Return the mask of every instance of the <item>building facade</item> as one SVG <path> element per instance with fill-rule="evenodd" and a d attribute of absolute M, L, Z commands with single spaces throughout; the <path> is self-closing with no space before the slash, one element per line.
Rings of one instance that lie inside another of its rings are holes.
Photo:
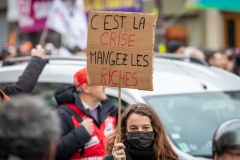
<path fill-rule="evenodd" d="M 186 8 L 186 0 L 162 0 L 163 6 L 163 17 L 165 41 L 164 40 L 164 44 L 173 39 L 178 39 L 182 41 L 187 45 L 194 46 L 203 49 L 207 49 L 218 50 L 223 49 L 227 47 L 240 47 L 240 13 L 232 12 L 225 12 L 218 10 L 190 10 Z M 14 41 L 14 45 L 18 46 L 21 41 L 28 40 L 32 41 L 34 44 L 38 43 L 41 35 L 41 31 L 21 34 L 18 30 L 18 23 L 19 17 L 17 11 L 17 5 L 16 0 L 2 0 L 0 4 L 0 46 L 2 46 L 10 42 L 8 40 Z M 154 12 L 155 0 L 143 0 L 143 11 L 149 13 Z M 9 37 L 15 33 L 15 39 Z"/>

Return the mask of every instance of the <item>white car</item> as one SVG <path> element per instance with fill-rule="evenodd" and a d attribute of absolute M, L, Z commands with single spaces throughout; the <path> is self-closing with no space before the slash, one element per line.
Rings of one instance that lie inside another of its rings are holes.
<path fill-rule="evenodd" d="M 123 88 L 121 90 L 122 107 L 132 103 L 141 102 L 150 104 L 155 110 L 166 128 L 170 142 L 181 160 L 199 160 L 212 159 L 212 153 L 211 149 L 212 141 L 212 137 L 216 128 L 225 120 L 236 117 L 240 117 L 240 78 L 230 72 L 217 68 L 199 64 L 183 62 L 178 60 L 174 60 L 161 58 L 154 58 L 153 91 L 147 91 Z M 55 100 L 53 96 L 55 90 L 63 86 L 73 84 L 73 76 L 77 71 L 86 66 L 86 59 L 77 57 L 63 58 L 51 58 L 42 73 L 35 88 L 34 93 L 42 96 L 48 100 L 52 105 L 55 105 Z M 27 64 L 8 66 L 0 67 L 0 85 L 6 85 L 16 81 L 18 77 L 23 71 Z M 118 104 L 118 88 L 108 87 L 106 90 L 107 95 L 111 98 Z"/>

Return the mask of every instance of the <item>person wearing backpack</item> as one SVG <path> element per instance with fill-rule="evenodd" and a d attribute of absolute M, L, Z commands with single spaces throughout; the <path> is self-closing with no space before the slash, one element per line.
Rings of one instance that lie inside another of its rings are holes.
<path fill-rule="evenodd" d="M 46 54 L 44 49 L 43 49 L 41 45 L 37 45 L 35 49 L 34 47 L 31 51 L 31 59 L 28 64 L 21 76 L 19 76 L 18 81 L 10 85 L 0 88 L 0 102 L 2 98 L 8 100 L 10 96 L 21 93 L 31 93 L 34 88 L 41 73 L 46 64 L 46 62 L 44 59 Z"/>
<path fill-rule="evenodd" d="M 58 160 L 69 159 L 82 159 L 86 160 L 91 159 L 98 160 L 102 160 L 105 155 L 105 148 L 104 141 L 105 137 L 114 131 L 116 125 L 118 108 L 113 104 L 112 100 L 108 99 L 105 93 L 105 86 L 93 86 L 88 84 L 87 77 L 87 72 L 86 68 L 83 68 L 74 75 L 74 85 L 65 87 L 63 89 L 56 91 L 55 98 L 59 106 L 57 109 L 62 125 L 62 135 L 60 140 L 58 143 L 56 159 Z"/>

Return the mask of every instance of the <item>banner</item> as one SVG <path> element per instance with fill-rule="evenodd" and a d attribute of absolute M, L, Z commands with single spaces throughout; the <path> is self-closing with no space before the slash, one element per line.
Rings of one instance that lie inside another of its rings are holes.
<path fill-rule="evenodd" d="M 19 17 L 19 31 L 22 33 L 27 32 L 31 32 L 42 31 L 43 29 L 52 4 L 54 0 L 17 0 Z M 85 9 L 86 13 L 90 10 L 101 10 L 116 11 L 137 12 L 142 12 L 143 10 L 143 4 L 142 0 L 84 0 L 85 4 Z M 72 0 L 64 0 L 64 2 L 70 1 Z"/>
<path fill-rule="evenodd" d="M 43 30 L 45 23 L 47 15 L 49 12 L 50 7 L 52 2 L 51 0 L 17 0 L 19 17 L 19 30 L 21 33 L 28 32 L 34 32 Z"/>
<path fill-rule="evenodd" d="M 85 4 L 85 10 L 88 11 L 96 10 L 109 11 L 114 11 L 131 12 L 142 12 L 143 10 L 143 1 L 141 0 L 84 0 Z"/>
<path fill-rule="evenodd" d="M 127 88 L 132 88 L 144 90 L 153 90 L 152 80 L 153 68 L 153 54 L 156 20 L 156 15 L 152 14 L 121 12 L 113 12 L 89 11 L 88 28 L 87 58 L 87 69 L 90 85 L 111 86 Z"/>

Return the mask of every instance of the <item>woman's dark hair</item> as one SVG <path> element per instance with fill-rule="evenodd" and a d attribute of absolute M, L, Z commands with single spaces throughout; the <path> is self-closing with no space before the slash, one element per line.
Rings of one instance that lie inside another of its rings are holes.
<path fill-rule="evenodd" d="M 152 124 L 155 139 L 154 144 L 154 151 L 158 160 L 168 160 L 166 159 L 176 160 L 179 158 L 172 148 L 168 140 L 166 131 L 165 131 L 164 127 L 153 108 L 152 108 L 146 104 L 142 103 L 138 103 L 136 104 L 132 104 L 126 107 L 126 108 L 122 114 L 121 121 L 121 130 L 122 136 L 121 134 L 122 142 L 124 142 L 125 141 L 127 137 L 126 132 L 127 134 L 127 121 L 132 114 L 134 113 L 149 117 L 151 121 L 151 126 Z M 106 142 L 107 148 L 106 146 L 106 151 L 110 156 L 113 146 L 114 140 L 116 136 L 118 133 L 118 127 L 115 131 L 106 138 Z"/>

